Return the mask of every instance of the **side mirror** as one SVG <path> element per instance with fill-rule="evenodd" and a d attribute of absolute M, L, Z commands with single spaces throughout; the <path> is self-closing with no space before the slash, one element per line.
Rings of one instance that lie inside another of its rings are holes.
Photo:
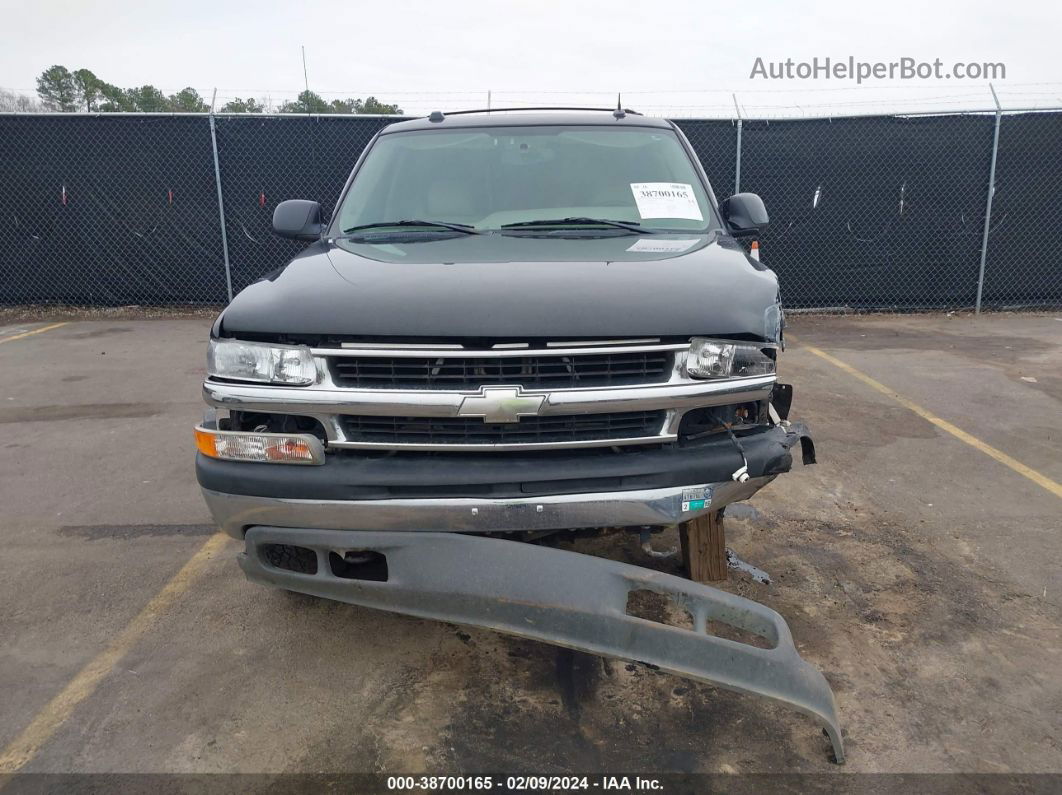
<path fill-rule="evenodd" d="M 306 200 L 287 200 L 278 204 L 274 210 L 272 223 L 274 232 L 279 236 L 301 240 L 315 240 L 319 238 L 323 230 L 323 225 L 321 221 L 321 210 L 318 202 Z"/>
<path fill-rule="evenodd" d="M 739 193 L 731 196 L 720 205 L 720 209 L 733 235 L 738 236 L 752 235 L 762 232 L 768 224 L 769 220 L 763 201 L 756 193 Z"/>

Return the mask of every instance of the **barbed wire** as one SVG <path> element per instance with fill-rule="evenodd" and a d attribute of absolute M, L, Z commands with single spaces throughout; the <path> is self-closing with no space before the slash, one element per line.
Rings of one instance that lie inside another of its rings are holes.
<path fill-rule="evenodd" d="M 384 102 L 397 104 L 405 115 L 423 115 L 434 110 L 454 111 L 495 107 L 524 107 L 559 104 L 611 107 L 620 93 L 624 103 L 649 116 L 675 116 L 717 118 L 735 118 L 735 103 L 743 117 L 773 119 L 866 115 L 867 110 L 877 114 L 901 115 L 936 110 L 943 112 L 990 112 L 996 110 L 987 83 L 964 87 L 909 84 L 838 86 L 795 88 L 762 87 L 674 89 L 635 89 L 631 91 L 566 89 L 472 89 L 434 90 L 386 89 L 360 90 L 311 89 L 324 99 L 374 96 Z M 995 87 L 1003 109 L 1053 109 L 1062 105 L 1062 82 L 1041 81 L 1022 83 L 1001 83 Z M 303 89 L 221 88 L 196 89 L 218 112 L 235 100 L 253 98 L 264 105 L 266 113 L 277 112 L 282 104 L 297 97 Z M 0 87 L 0 91 L 22 96 L 39 109 L 35 90 Z M 178 89 L 161 89 L 165 93 L 175 93 Z"/>

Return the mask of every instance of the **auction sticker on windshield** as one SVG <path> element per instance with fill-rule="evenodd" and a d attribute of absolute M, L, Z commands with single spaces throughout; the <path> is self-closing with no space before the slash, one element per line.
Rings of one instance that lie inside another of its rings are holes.
<path fill-rule="evenodd" d="M 703 221 L 703 217 L 691 184 L 681 183 L 630 183 L 640 216 L 644 219 L 657 218 L 676 218 Z"/>
<path fill-rule="evenodd" d="M 687 250 L 700 241 L 696 239 L 653 239 L 641 238 L 626 250 L 630 252 L 655 253 L 679 253 Z"/>

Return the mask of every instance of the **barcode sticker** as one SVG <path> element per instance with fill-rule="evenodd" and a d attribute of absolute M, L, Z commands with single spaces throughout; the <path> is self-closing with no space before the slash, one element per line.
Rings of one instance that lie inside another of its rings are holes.
<path fill-rule="evenodd" d="M 682 502 L 681 511 L 685 512 L 702 510 L 710 506 L 711 500 L 711 488 L 706 486 L 685 487 L 682 492 Z"/>
<path fill-rule="evenodd" d="M 673 218 L 703 221 L 703 216 L 691 184 L 682 183 L 630 183 L 639 214 L 643 219 L 658 218 Z"/>
<path fill-rule="evenodd" d="M 655 253 L 679 253 L 687 250 L 697 243 L 698 239 L 646 239 L 644 238 L 639 240 L 626 250 L 630 252 Z"/>

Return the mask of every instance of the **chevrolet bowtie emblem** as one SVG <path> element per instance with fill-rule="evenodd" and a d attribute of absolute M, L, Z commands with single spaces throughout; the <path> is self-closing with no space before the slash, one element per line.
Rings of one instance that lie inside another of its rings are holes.
<path fill-rule="evenodd" d="M 457 414 L 464 417 L 482 417 L 485 423 L 517 423 L 522 416 L 537 416 L 547 396 L 539 394 L 524 394 L 520 387 L 482 387 L 479 396 L 464 397 Z"/>

